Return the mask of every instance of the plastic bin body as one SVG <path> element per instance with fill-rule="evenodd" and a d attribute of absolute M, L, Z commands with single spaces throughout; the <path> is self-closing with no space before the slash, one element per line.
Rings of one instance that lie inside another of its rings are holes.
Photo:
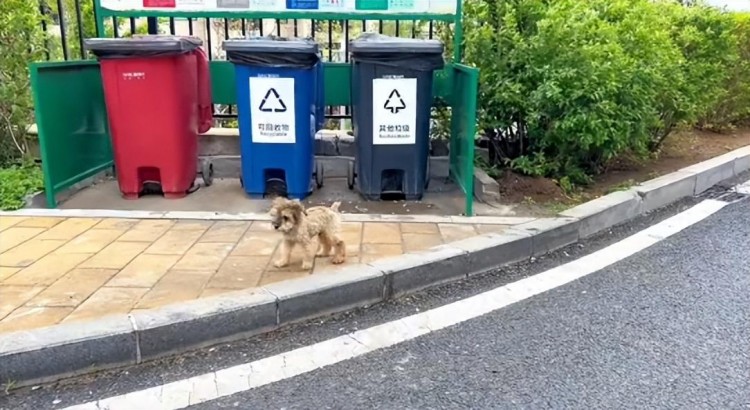
<path fill-rule="evenodd" d="M 240 135 L 242 179 L 243 188 L 250 197 L 261 197 L 272 192 L 273 183 L 283 184 L 285 194 L 290 198 L 305 199 L 313 190 L 312 177 L 315 169 L 314 152 L 314 140 L 318 125 L 316 121 L 318 106 L 318 77 L 320 73 L 317 45 L 310 46 L 310 54 L 303 57 L 309 64 L 289 63 L 290 67 L 283 67 L 284 63 L 276 60 L 291 56 L 288 52 L 269 43 L 282 43 L 283 40 L 265 39 L 231 40 L 223 43 L 229 58 L 235 66 L 238 118 Z M 268 127 L 289 127 L 289 133 L 282 129 L 280 136 L 262 135 Z M 284 110 L 278 113 L 260 110 Z"/>
<path fill-rule="evenodd" d="M 375 36 L 385 39 L 387 44 L 377 47 L 369 47 L 371 43 L 357 44 L 359 39 L 352 42 L 352 116 L 356 147 L 355 166 L 356 186 L 362 196 L 369 200 L 377 200 L 388 194 L 402 196 L 407 200 L 418 200 L 422 198 L 429 178 L 429 137 L 432 97 L 433 70 L 442 67 L 442 44 L 436 41 L 428 42 Z M 387 138 L 377 136 L 382 130 Z M 421 60 L 424 64 L 414 64 L 415 60 Z"/>
<path fill-rule="evenodd" d="M 323 129 L 325 124 L 325 88 L 324 65 L 321 58 L 316 67 L 317 71 L 316 76 L 316 131 Z"/>
<path fill-rule="evenodd" d="M 212 124 L 212 112 L 208 61 L 202 49 L 196 47 L 193 51 L 171 54 L 150 56 L 100 57 L 101 72 L 114 153 L 114 159 L 119 187 L 124 198 L 136 199 L 143 190 L 145 182 L 159 183 L 166 198 L 183 198 L 193 186 L 197 174 L 198 152 L 197 138 L 199 133 L 208 131 Z"/>

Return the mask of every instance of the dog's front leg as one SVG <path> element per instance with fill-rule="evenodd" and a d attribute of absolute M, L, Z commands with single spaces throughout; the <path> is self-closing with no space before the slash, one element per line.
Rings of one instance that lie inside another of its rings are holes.
<path fill-rule="evenodd" d="M 316 242 L 311 240 L 303 245 L 304 247 L 304 254 L 302 264 L 302 269 L 305 270 L 312 269 L 318 245 Z"/>
<path fill-rule="evenodd" d="M 278 251 L 279 255 L 276 261 L 274 261 L 273 265 L 278 268 L 283 268 L 289 264 L 291 254 L 293 246 L 293 242 L 285 240 L 282 240 Z"/>

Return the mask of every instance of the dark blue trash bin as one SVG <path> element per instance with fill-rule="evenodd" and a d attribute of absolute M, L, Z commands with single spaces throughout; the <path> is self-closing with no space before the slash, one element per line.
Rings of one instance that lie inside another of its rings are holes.
<path fill-rule="evenodd" d="M 242 169 L 241 180 L 245 191 L 252 197 L 262 197 L 269 194 L 301 199 L 306 197 L 313 191 L 312 176 L 318 187 L 322 187 L 323 167 L 316 164 L 314 157 L 314 139 L 317 128 L 317 87 L 320 61 L 318 46 L 314 41 L 305 39 L 287 39 L 268 37 L 230 40 L 222 43 L 228 58 L 235 66 Z"/>
<path fill-rule="evenodd" d="M 400 197 L 407 200 L 421 200 L 429 180 L 429 135 L 433 77 L 434 71 L 443 67 L 443 45 L 440 41 L 392 37 L 370 33 L 366 33 L 351 42 L 352 78 L 352 117 L 356 148 L 355 159 L 348 169 L 348 182 L 350 190 L 356 186 L 362 196 L 370 200 L 381 199 L 385 196 Z"/>

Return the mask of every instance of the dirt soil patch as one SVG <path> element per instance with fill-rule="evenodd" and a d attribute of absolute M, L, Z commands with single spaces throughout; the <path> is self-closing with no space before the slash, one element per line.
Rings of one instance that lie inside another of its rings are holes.
<path fill-rule="evenodd" d="M 533 213 L 554 213 L 566 208 L 618 190 L 626 189 L 631 186 L 709 159 L 750 144 L 750 127 L 725 134 L 719 134 L 702 131 L 693 131 L 676 133 L 668 138 L 658 156 L 644 161 L 625 157 L 612 162 L 602 174 L 596 176 L 592 184 L 581 188 L 574 194 L 566 195 L 554 180 L 543 178 L 534 178 L 507 171 L 497 179 L 500 186 L 500 192 L 503 203 L 522 204 Z"/>

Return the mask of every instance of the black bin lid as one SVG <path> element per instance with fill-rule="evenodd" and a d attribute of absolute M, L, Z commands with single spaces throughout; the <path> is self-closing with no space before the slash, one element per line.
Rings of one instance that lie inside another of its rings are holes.
<path fill-rule="evenodd" d="M 374 53 L 381 54 L 385 53 L 404 54 L 442 54 L 444 50 L 444 46 L 441 41 L 434 39 L 424 39 L 402 38 L 367 32 L 350 42 L 350 51 L 355 54 L 363 54 Z"/>
<path fill-rule="evenodd" d="M 95 38 L 83 40 L 85 48 L 95 53 L 139 52 L 161 52 L 186 53 L 194 50 L 198 48 L 202 45 L 202 40 L 196 37 L 188 36 L 154 35 L 142 35 L 129 38 Z"/>
<path fill-rule="evenodd" d="M 225 40 L 222 45 L 222 48 L 229 53 L 247 53 L 255 54 L 259 53 L 268 54 L 312 54 L 317 55 L 319 51 L 319 47 L 318 43 L 311 39 L 303 38 L 294 38 L 288 39 L 272 36 L 265 37 L 255 37 Z"/>

